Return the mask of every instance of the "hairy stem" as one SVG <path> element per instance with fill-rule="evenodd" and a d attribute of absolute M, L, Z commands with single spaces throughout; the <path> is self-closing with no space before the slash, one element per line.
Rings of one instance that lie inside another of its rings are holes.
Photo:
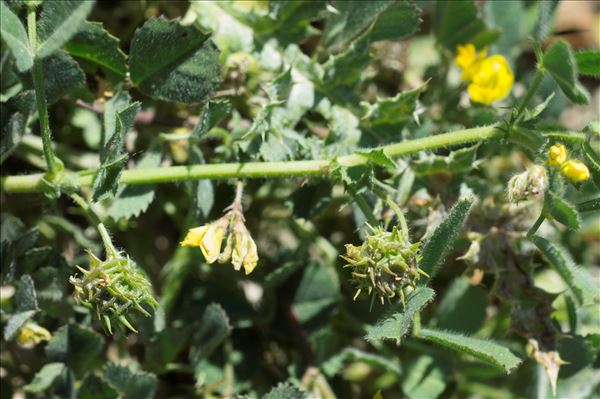
<path fill-rule="evenodd" d="M 144 184 L 165 183 L 206 179 L 214 180 L 236 178 L 270 178 L 316 176 L 328 177 L 331 173 L 330 160 L 302 160 L 283 162 L 261 162 L 206 164 L 189 166 L 176 166 L 125 170 L 121 175 L 120 184 Z M 497 129 L 495 125 L 459 130 L 442 134 L 386 145 L 374 149 L 383 151 L 390 157 L 397 157 L 423 151 L 499 138 L 503 137 L 503 132 Z M 1 179 L 2 190 L 6 192 L 37 192 L 42 190 L 42 173 L 22 176 L 8 176 Z M 362 154 L 356 153 L 337 158 L 338 164 L 342 166 L 355 166 L 368 163 L 368 158 Z M 92 186 L 94 174 L 87 171 L 77 174 L 77 183 L 81 186 Z"/>
<path fill-rule="evenodd" d="M 40 129 L 40 133 L 42 138 L 44 156 L 46 161 L 48 174 L 52 177 L 56 171 L 56 163 L 52 143 L 45 91 L 43 68 L 42 61 L 36 57 L 34 61 L 32 72 L 33 82 L 36 99 Z M 30 46 L 34 51 L 37 47 L 36 16 L 36 12 L 34 7 L 29 7 L 27 18 L 28 32 Z"/>

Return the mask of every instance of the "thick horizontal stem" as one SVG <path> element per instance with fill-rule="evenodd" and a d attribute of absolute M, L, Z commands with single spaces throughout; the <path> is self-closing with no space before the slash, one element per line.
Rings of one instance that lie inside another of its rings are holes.
<path fill-rule="evenodd" d="M 301 176 L 328 176 L 330 172 L 330 160 L 303 160 L 302 161 L 229 163 L 163 167 L 125 170 L 121 175 L 120 184 L 152 184 L 207 179 L 213 180 L 235 178 L 275 178 Z M 502 137 L 503 133 L 494 126 L 486 126 L 455 131 L 433 136 L 391 144 L 375 148 L 375 150 L 382 150 L 390 157 L 396 157 L 422 151 L 487 140 Z M 34 174 L 21 176 L 8 176 L 1 179 L 2 190 L 6 192 L 32 192 L 41 191 L 43 174 Z M 338 164 L 345 166 L 354 166 L 367 163 L 369 158 L 359 153 L 338 157 Z M 81 186 L 92 186 L 94 173 L 79 173 L 78 182 Z"/>

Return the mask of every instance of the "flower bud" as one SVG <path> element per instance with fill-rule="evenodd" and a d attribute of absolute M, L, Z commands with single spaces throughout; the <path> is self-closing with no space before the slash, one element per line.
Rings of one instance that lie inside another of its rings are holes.
<path fill-rule="evenodd" d="M 563 144 L 559 143 L 551 146 L 548 152 L 548 164 L 552 166 L 560 166 L 566 161 L 567 157 L 567 152 L 566 148 Z"/>
<path fill-rule="evenodd" d="M 548 183 L 548 179 L 546 170 L 544 167 L 537 165 L 533 165 L 526 171 L 520 174 L 515 175 L 509 180 L 507 192 L 509 202 L 516 203 L 529 197 L 538 195 L 544 192 Z"/>
<path fill-rule="evenodd" d="M 22 326 L 17 337 L 17 342 L 22 346 L 26 346 L 32 344 L 36 345 L 43 341 L 48 341 L 53 337 L 48 330 L 44 328 L 33 322 L 28 322 L 23 326 Z"/>
<path fill-rule="evenodd" d="M 257 249 L 256 245 L 247 229 L 241 221 L 238 221 L 233 229 L 234 244 L 232 252 L 232 263 L 237 271 L 243 266 L 246 274 L 250 274 L 256 266 L 258 260 Z"/>
<path fill-rule="evenodd" d="M 590 179 L 590 172 L 588 168 L 585 164 L 578 160 L 569 160 L 562 165 L 561 170 L 562 174 L 570 180 L 575 183 L 581 182 Z"/>

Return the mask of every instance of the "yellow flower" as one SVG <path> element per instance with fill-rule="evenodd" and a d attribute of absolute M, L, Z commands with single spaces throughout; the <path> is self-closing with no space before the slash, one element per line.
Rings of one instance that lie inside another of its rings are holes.
<path fill-rule="evenodd" d="M 505 58 L 499 55 L 494 55 L 487 58 L 481 62 L 477 70 L 472 77 L 472 82 L 468 87 L 469 94 L 472 101 L 489 105 L 493 102 L 504 98 L 510 93 L 514 80 L 514 76 Z"/>
<path fill-rule="evenodd" d="M 480 53 L 477 53 L 474 45 L 469 43 L 470 44 L 460 45 L 457 48 L 457 54 L 455 58 L 455 64 L 462 69 L 461 79 L 465 81 L 471 81 L 473 77 L 478 70 L 482 61 L 485 59 L 487 53 L 487 49 L 483 49 Z"/>
<path fill-rule="evenodd" d="M 575 183 L 584 181 L 590 178 L 590 174 L 589 169 L 585 164 L 580 161 L 576 160 L 570 160 L 565 162 L 561 168 L 562 174 L 570 180 Z"/>
<path fill-rule="evenodd" d="M 228 219 L 224 217 L 210 224 L 191 229 L 188 232 L 188 233 L 184 239 L 180 244 L 182 246 L 199 246 L 207 262 L 210 264 L 216 261 L 220 255 L 222 240 L 223 240 L 228 223 Z"/>
<path fill-rule="evenodd" d="M 246 274 L 250 274 L 253 271 L 257 264 L 258 258 L 256 245 L 250 234 L 243 223 L 238 223 L 234 228 L 234 243 L 231 260 L 235 270 L 239 270 L 243 266 Z"/>
<path fill-rule="evenodd" d="M 556 144 L 549 148 L 548 155 L 548 164 L 552 166 L 560 166 L 566 161 L 567 157 L 567 152 L 566 147 L 562 144 Z"/>
<path fill-rule="evenodd" d="M 38 344 L 43 341 L 49 341 L 52 337 L 49 331 L 33 322 L 27 322 L 20 330 L 17 337 L 17 341 L 21 346 L 25 346 L 29 344 Z"/>

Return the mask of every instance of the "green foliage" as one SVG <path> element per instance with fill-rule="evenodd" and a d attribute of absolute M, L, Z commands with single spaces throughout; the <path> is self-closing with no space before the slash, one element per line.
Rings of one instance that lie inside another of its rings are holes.
<path fill-rule="evenodd" d="M 600 77 L 600 51 L 596 50 L 584 50 L 575 52 L 575 58 L 577 65 L 578 72 L 581 74 L 591 76 L 596 78 Z"/>
<path fill-rule="evenodd" d="M 145 94 L 160 100 L 190 103 L 203 101 L 215 90 L 220 81 L 218 60 L 218 51 L 208 36 L 193 27 L 184 27 L 177 21 L 168 21 L 163 18 L 151 18 L 140 29 L 136 31 L 132 40 L 130 49 L 129 64 L 132 82 Z"/>
<path fill-rule="evenodd" d="M 43 58 L 48 57 L 59 49 L 73 37 L 78 31 L 88 15 L 91 11 L 94 5 L 94 1 L 87 1 L 83 2 L 75 0 L 56 1 L 43 2 L 42 10 L 37 27 L 38 33 L 38 45 L 35 51 L 36 57 Z"/>
<path fill-rule="evenodd" d="M 469 0 L 460 2 L 446 1 L 442 1 L 436 2 L 436 9 L 434 14 L 433 29 L 436 39 L 442 46 L 453 52 L 455 51 L 457 45 L 471 42 L 486 29 L 485 22 L 477 15 L 478 11 L 474 1 Z"/>
<path fill-rule="evenodd" d="M 423 251 L 423 255 L 419 263 L 419 267 L 432 278 L 437 274 L 439 268 L 444 261 L 447 255 L 452 249 L 454 241 L 468 216 L 475 199 L 467 197 L 458 201 L 450 211 L 447 217 L 435 230 L 424 246 Z"/>
<path fill-rule="evenodd" d="M 369 330 L 365 338 L 369 341 L 374 342 L 383 339 L 391 339 L 395 340 L 397 345 L 401 344 L 401 339 L 407 334 L 413 323 L 413 319 L 427 304 L 433 300 L 435 294 L 433 290 L 429 288 L 418 288 L 409 294 L 406 299 L 406 305 L 402 312 L 393 313 L 390 317 L 386 317 Z"/>
<path fill-rule="evenodd" d="M 570 46 L 564 41 L 558 40 L 549 47 L 545 52 L 542 60 L 544 68 L 549 72 L 566 96 L 573 102 L 579 104 L 586 104 L 590 101 L 588 92 L 581 84 L 578 80 L 577 75 L 577 63 Z"/>
<path fill-rule="evenodd" d="M 459 352 L 468 354 L 482 361 L 504 370 L 508 373 L 522 361 L 517 357 L 508 349 L 492 341 L 484 340 L 440 330 L 422 329 L 418 337 L 427 340 Z"/>
<path fill-rule="evenodd" d="M 10 48 L 14 56 L 19 71 L 24 72 L 30 69 L 33 65 L 33 54 L 25 28 L 19 19 L 11 10 L 3 0 L 0 4 L 0 31 L 2 34 L 2 38 Z"/>
<path fill-rule="evenodd" d="M 575 264 L 566 250 L 558 245 L 549 241 L 542 237 L 535 236 L 530 239 L 536 245 L 550 265 L 555 268 L 565 282 L 569 287 L 580 304 L 593 304 L 599 295 L 598 287 L 593 278 L 586 273 L 585 271 Z"/>

